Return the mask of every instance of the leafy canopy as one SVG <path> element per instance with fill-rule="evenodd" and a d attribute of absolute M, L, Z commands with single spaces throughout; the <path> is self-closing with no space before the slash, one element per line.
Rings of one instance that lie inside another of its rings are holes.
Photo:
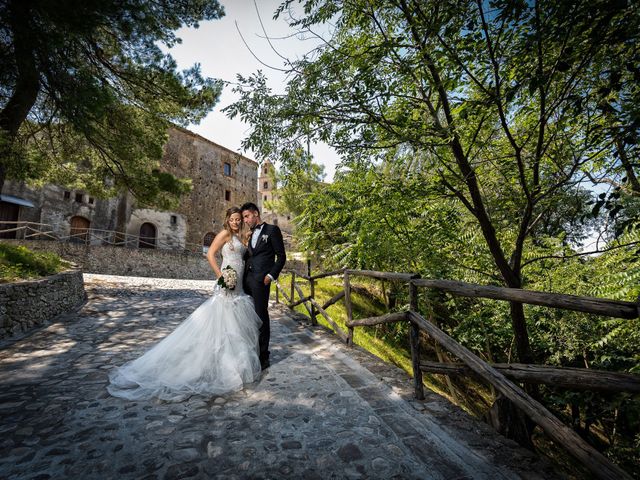
<path fill-rule="evenodd" d="M 201 76 L 198 64 L 185 71 L 178 71 L 176 61 L 161 49 L 181 42 L 174 31 L 183 26 L 198 26 L 198 22 L 219 18 L 224 11 L 216 0 L 191 0 L 187 2 L 164 0 L 151 2 L 144 0 L 91 0 L 83 1 L 9 0 L 0 4 L 0 138 L 3 155 L 0 161 L 0 189 L 5 178 L 31 179 L 83 186 L 94 193 L 113 194 L 117 189 L 127 188 L 143 201 L 154 201 L 164 204 L 189 187 L 187 182 L 169 179 L 157 171 L 168 126 L 173 122 L 182 125 L 198 121 L 215 105 L 221 90 L 221 82 Z"/>

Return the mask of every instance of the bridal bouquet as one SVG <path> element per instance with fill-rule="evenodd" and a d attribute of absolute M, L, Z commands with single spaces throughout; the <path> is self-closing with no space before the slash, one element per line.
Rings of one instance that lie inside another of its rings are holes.
<path fill-rule="evenodd" d="M 229 290 L 233 290 L 236 288 L 237 280 L 237 272 L 229 265 L 222 269 L 222 275 L 218 279 L 217 284 L 224 288 Z"/>

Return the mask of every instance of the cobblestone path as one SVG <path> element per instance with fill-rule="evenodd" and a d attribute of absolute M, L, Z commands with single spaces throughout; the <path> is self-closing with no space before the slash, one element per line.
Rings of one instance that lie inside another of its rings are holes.
<path fill-rule="evenodd" d="M 110 397 L 106 391 L 108 369 L 136 357 L 176 327 L 207 295 L 213 282 L 182 281 L 87 275 L 85 279 L 90 301 L 77 313 L 60 318 L 23 338 L 0 342 L 0 479 L 135 479 L 224 478 L 305 479 L 344 478 L 453 479 L 558 478 L 546 462 L 499 436 L 434 393 L 427 392 L 427 400 L 420 402 L 411 399 L 411 381 L 403 372 L 356 348 L 349 349 L 320 327 L 309 326 L 278 305 L 272 304 L 272 364 L 259 381 L 240 392 L 213 398 L 194 396 L 178 402 L 142 401 L 132 402 Z"/>

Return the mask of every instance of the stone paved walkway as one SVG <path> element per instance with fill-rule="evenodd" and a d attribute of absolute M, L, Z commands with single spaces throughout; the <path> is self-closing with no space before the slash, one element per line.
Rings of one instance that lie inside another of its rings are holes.
<path fill-rule="evenodd" d="M 0 342 L 0 478 L 19 479 L 263 478 L 268 479 L 380 478 L 415 479 L 547 479 L 558 477 L 545 462 L 497 434 L 432 392 L 423 403 L 411 399 L 411 381 L 404 373 L 357 348 L 349 349 L 321 327 L 310 327 L 283 308 L 272 303 L 272 364 L 259 381 L 240 392 L 213 398 L 195 396 L 176 403 L 149 401 L 129 402 L 107 395 L 107 370 L 141 354 L 180 323 L 205 298 L 213 283 L 86 275 L 89 301 L 79 313 L 57 318 L 55 322 L 18 340 Z"/>

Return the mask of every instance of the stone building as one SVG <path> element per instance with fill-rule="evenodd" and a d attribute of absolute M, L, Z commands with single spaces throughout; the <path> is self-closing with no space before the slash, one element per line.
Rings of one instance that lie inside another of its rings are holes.
<path fill-rule="evenodd" d="M 285 234 L 291 235 L 293 228 L 292 216 L 288 214 L 281 214 L 277 213 L 270 208 L 270 202 L 277 201 L 277 194 L 274 183 L 274 177 L 275 167 L 268 159 L 260 166 L 260 173 L 258 179 L 258 193 L 259 199 L 258 206 L 262 214 L 262 219 L 269 223 L 278 225 Z"/>
<path fill-rule="evenodd" d="M 5 181 L 0 204 L 0 230 L 17 222 L 32 222 L 31 227 L 47 231 L 58 237 L 69 237 L 73 240 L 96 245 L 114 241 L 114 231 L 126 233 L 125 241 L 139 247 L 204 251 L 222 227 L 226 211 L 229 207 L 249 201 L 258 202 L 257 185 L 258 163 L 185 129 L 172 126 L 161 164 L 162 169 L 175 175 L 192 179 L 193 190 L 181 198 L 180 206 L 174 211 L 161 211 L 139 206 L 131 195 L 125 194 L 109 199 L 96 199 L 81 191 L 72 191 L 56 185 L 48 185 L 40 189 L 31 188 L 21 182 Z M 4 232 L 4 238 L 16 237 L 16 232 Z"/>

